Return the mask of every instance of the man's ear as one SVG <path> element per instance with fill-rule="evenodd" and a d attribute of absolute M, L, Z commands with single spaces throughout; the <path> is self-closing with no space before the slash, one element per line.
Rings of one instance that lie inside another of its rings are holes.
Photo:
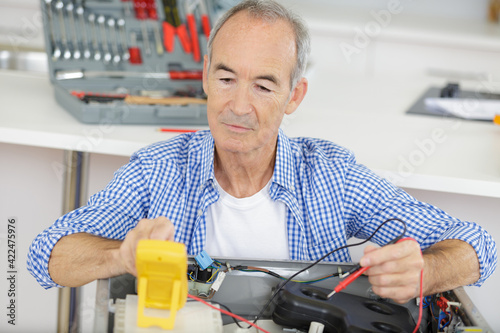
<path fill-rule="evenodd" d="M 291 96 L 285 111 L 285 114 L 289 115 L 293 113 L 298 107 L 304 98 L 307 92 L 308 88 L 308 82 L 306 78 L 302 77 L 296 85 L 291 93 Z"/>
<path fill-rule="evenodd" d="M 208 55 L 205 54 L 204 57 L 203 76 L 203 89 L 205 93 L 208 97 L 208 69 L 209 71 L 208 64 Z"/>

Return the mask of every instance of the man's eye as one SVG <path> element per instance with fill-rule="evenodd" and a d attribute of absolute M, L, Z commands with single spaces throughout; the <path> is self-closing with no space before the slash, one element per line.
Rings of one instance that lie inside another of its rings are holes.
<path fill-rule="evenodd" d="M 230 78 L 222 78 L 218 80 L 222 81 L 224 83 L 229 83 L 233 80 Z"/>
<path fill-rule="evenodd" d="M 262 91 L 265 92 L 271 92 L 271 90 L 261 85 L 257 85 L 257 88 Z"/>

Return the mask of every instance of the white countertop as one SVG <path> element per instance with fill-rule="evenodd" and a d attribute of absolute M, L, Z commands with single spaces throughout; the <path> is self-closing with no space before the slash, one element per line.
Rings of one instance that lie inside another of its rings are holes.
<path fill-rule="evenodd" d="M 442 85 L 445 81 L 421 77 L 388 77 L 369 79 L 331 73 L 329 69 L 313 69 L 309 76 L 309 92 L 300 108 L 293 114 L 285 118 L 282 127 L 288 136 L 308 136 L 328 139 L 354 151 L 359 161 L 402 187 L 440 191 L 500 198 L 500 126 L 485 122 L 453 120 L 434 117 L 404 114 L 408 108 L 430 84 Z M 77 150 L 109 155 L 128 156 L 145 145 L 170 138 L 176 134 L 156 132 L 156 126 L 102 125 L 81 124 L 55 102 L 53 89 L 46 75 L 23 72 L 0 71 L 0 90 L 2 95 L 0 113 L 0 142 L 69 150 Z M 437 130 L 439 140 L 432 141 Z"/>
<path fill-rule="evenodd" d="M 98 125 L 88 125 L 79 122 L 61 107 L 57 103 L 54 97 L 54 91 L 47 74 L 0 70 L 0 89 L 1 93 L 0 122 L 0 142 L 69 150 L 77 150 L 110 155 L 129 156 L 135 151 L 148 144 L 173 137 L 172 133 L 161 133 L 156 130 L 161 126 Z M 183 126 L 176 126 L 177 129 Z"/>
<path fill-rule="evenodd" d="M 358 161 L 402 187 L 495 197 L 500 199 L 500 127 L 488 122 L 470 121 L 446 118 L 405 114 L 405 112 L 422 93 L 431 85 L 444 86 L 446 80 L 421 77 L 387 77 L 376 79 L 361 79 L 350 76 L 340 76 L 328 70 L 315 71 L 311 76 L 308 95 L 297 112 L 284 121 L 283 126 L 289 136 L 310 136 L 324 138 L 351 149 L 357 156 Z"/>

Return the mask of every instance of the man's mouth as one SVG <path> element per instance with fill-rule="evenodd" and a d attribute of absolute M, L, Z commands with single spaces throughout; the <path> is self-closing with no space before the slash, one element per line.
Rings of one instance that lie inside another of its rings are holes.
<path fill-rule="evenodd" d="M 246 132 L 251 131 L 251 128 L 250 128 L 243 126 L 235 124 L 231 124 L 225 123 L 223 124 L 231 131 L 237 132 L 238 133 L 242 133 Z"/>

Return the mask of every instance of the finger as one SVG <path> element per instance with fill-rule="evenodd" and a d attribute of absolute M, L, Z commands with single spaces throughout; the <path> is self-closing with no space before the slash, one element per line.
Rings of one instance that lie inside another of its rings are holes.
<path fill-rule="evenodd" d="M 424 261 L 422 257 L 419 253 L 414 254 L 398 260 L 383 262 L 382 264 L 369 266 L 371 267 L 366 273 L 367 275 L 372 276 L 390 274 L 406 274 L 418 275 L 423 268 L 424 264 Z"/>
<path fill-rule="evenodd" d="M 420 250 L 419 245 L 415 242 L 406 241 L 398 243 L 384 246 L 380 248 L 366 252 L 364 256 L 361 258 L 360 263 L 361 266 L 375 266 L 380 265 L 386 262 L 391 261 L 399 260 L 407 257 L 413 254 L 414 256 L 417 252 L 420 256 Z"/>
<path fill-rule="evenodd" d="M 378 249 L 380 247 L 375 246 L 370 244 L 371 245 L 367 245 L 364 250 L 364 254 L 366 254 Z"/>
<path fill-rule="evenodd" d="M 137 247 L 139 241 L 143 239 L 150 239 L 169 240 L 173 241 L 174 237 L 174 227 L 171 221 L 164 217 L 159 217 L 155 219 L 143 219 L 138 222 L 135 228 L 130 231 L 126 236 L 124 241 L 120 249 L 120 253 L 124 266 L 127 271 L 135 276 L 137 275 L 136 266 L 135 264 Z"/>
<path fill-rule="evenodd" d="M 160 217 L 153 220 L 155 222 L 151 225 L 151 229 L 149 233 L 149 239 L 166 240 L 173 241 L 174 239 L 175 229 L 173 223 L 165 217 Z"/>
<path fill-rule="evenodd" d="M 403 304 L 414 298 L 419 294 L 419 290 L 418 286 L 408 286 L 390 287 L 386 287 L 372 286 L 372 291 L 379 296 L 383 298 L 389 298 L 400 304 Z"/>
<path fill-rule="evenodd" d="M 414 286 L 419 284 L 420 276 L 419 272 L 413 271 L 405 271 L 401 273 L 391 274 L 369 275 L 369 281 L 372 286 L 383 287 L 395 287 Z"/>
<path fill-rule="evenodd" d="M 138 242 L 141 239 L 147 238 L 148 233 L 149 235 L 150 223 L 146 220 L 141 220 L 137 223 L 136 227 L 128 232 L 120 248 L 120 252 L 125 269 L 131 274 L 135 276 L 137 275 L 135 262 L 136 256 L 136 250 Z"/>

